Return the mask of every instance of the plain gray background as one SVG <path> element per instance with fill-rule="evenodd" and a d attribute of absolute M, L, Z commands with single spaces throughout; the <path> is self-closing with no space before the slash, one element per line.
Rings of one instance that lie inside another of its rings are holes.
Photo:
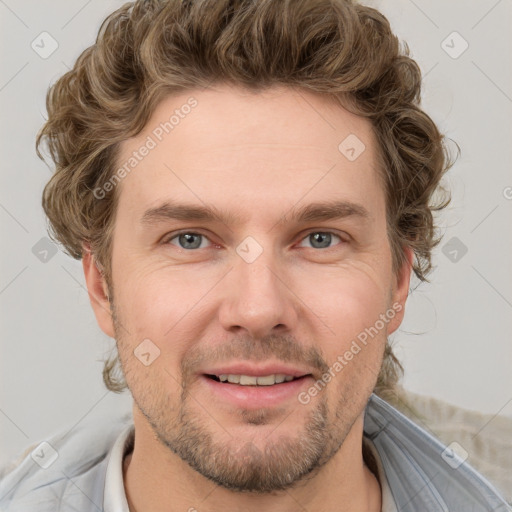
<path fill-rule="evenodd" d="M 512 416 L 512 285 L 512 231 L 510 227 L 512 204 L 511 142 L 512 86 L 510 63 L 512 4 L 510 0 L 449 1 L 443 0 L 383 0 L 368 2 L 386 14 L 398 36 L 406 41 L 424 73 L 423 106 L 447 136 L 457 141 L 463 153 L 446 180 L 453 193 L 453 203 L 440 219 L 446 235 L 434 255 L 437 267 L 431 275 L 432 284 L 423 284 L 410 293 L 404 324 L 394 337 L 398 354 L 406 369 L 405 388 L 485 413 Z M 101 332 L 96 323 L 85 288 L 81 262 L 73 260 L 46 241 L 46 223 L 40 203 L 42 190 L 51 172 L 35 155 L 34 141 L 45 115 L 46 88 L 71 67 L 82 50 L 93 43 L 102 19 L 124 3 L 112 0 L 22 1 L 0 0 L 0 17 L 2 41 L 0 88 L 1 119 L 0 226 L 1 232 L 0 303 L 1 382 L 0 399 L 0 464 L 29 446 L 64 428 L 70 429 L 88 417 L 131 407 L 131 396 L 108 393 L 101 379 L 102 360 L 115 343 Z"/>

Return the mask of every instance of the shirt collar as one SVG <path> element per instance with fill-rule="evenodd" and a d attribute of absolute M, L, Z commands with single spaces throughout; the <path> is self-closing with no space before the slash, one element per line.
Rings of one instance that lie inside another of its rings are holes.
<path fill-rule="evenodd" d="M 111 450 L 106 471 L 103 508 L 104 512 L 130 512 L 128 505 L 124 486 L 123 471 L 123 458 L 133 449 L 134 437 L 134 424 L 129 425 L 121 432 Z"/>
<path fill-rule="evenodd" d="M 123 458 L 133 450 L 134 440 L 134 425 L 132 424 L 125 427 L 121 432 L 115 442 L 111 450 L 106 471 L 103 508 L 105 512 L 130 512 L 128 505 L 124 486 L 123 469 Z M 389 485 L 378 452 L 371 441 L 367 438 L 363 436 L 363 442 L 366 448 L 374 457 L 377 473 L 382 495 L 382 512 L 398 512 L 390 490 Z"/>
<path fill-rule="evenodd" d="M 381 487 L 383 504 L 382 512 L 395 512 L 398 506 L 404 512 L 427 510 L 434 512 L 448 512 L 450 504 L 463 505 L 477 503 L 481 506 L 473 510 L 493 510 L 503 512 L 511 510 L 490 483 L 463 461 L 455 461 L 456 455 L 450 453 L 450 461 L 442 459 L 447 449 L 440 441 L 433 437 L 373 393 L 366 408 L 363 439 L 374 456 Z M 123 457 L 133 449 L 134 437 L 134 426 L 130 423 L 119 435 L 111 450 L 107 466 L 104 491 L 104 512 L 129 512 L 123 478 Z M 454 461 L 457 462 L 457 471 L 454 470 Z"/>

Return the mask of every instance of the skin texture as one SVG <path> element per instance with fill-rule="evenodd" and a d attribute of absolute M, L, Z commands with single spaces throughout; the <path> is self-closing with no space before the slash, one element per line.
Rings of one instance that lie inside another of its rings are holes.
<path fill-rule="evenodd" d="M 295 511 L 302 508 L 319 511 L 380 511 L 381 494 L 378 482 L 361 457 L 364 409 L 376 382 L 387 336 L 396 330 L 402 321 L 411 272 L 412 253 L 406 249 L 407 263 L 394 275 L 385 217 L 385 195 L 376 165 L 376 142 L 369 121 L 328 102 L 324 97 L 279 86 L 258 94 L 220 84 L 166 98 L 160 103 L 142 133 L 122 144 L 118 165 L 122 165 L 173 112 L 193 96 L 198 103 L 117 186 L 120 194 L 113 239 L 112 278 L 110 290 L 89 253 L 82 260 L 92 305 L 101 330 L 116 339 L 125 376 L 134 399 L 135 447 L 124 466 L 125 486 L 131 510 L 172 511 L 177 510 L 219 511 Z M 380 316 L 393 308 L 395 315 L 307 404 L 300 403 L 296 394 L 270 407 L 234 406 L 209 388 L 202 373 L 215 365 L 240 361 L 287 363 L 312 375 L 303 380 L 301 391 L 307 391 L 366 328 L 375 325 Z M 151 225 L 140 223 L 145 211 L 170 200 L 202 206 L 211 205 L 240 217 L 237 222 L 208 222 L 201 220 L 162 220 Z M 341 219 L 277 224 L 284 215 L 307 204 L 337 200 L 350 201 L 367 209 L 367 218 L 351 215 Z M 367 147 L 356 160 L 350 162 L 337 147 L 350 134 L 355 134 Z M 146 367 L 134 354 L 135 349 L 147 338 L 161 353 Z M 249 235 L 263 251 L 249 264 L 236 250 Z M 199 234 L 186 240 L 175 235 L 179 230 Z M 332 232 L 330 241 L 314 234 Z"/>

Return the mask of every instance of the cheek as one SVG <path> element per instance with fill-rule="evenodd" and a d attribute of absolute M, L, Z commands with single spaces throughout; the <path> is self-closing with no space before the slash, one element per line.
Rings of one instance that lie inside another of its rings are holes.
<path fill-rule="evenodd" d="M 313 269 L 297 281 L 297 286 L 294 290 L 315 315 L 326 326 L 327 338 L 331 338 L 335 344 L 344 343 L 368 327 L 372 326 L 379 319 L 379 315 L 385 312 L 389 306 L 390 285 L 386 273 L 372 265 L 353 262 L 342 266 L 328 269 L 324 268 Z"/>
<path fill-rule="evenodd" d="M 344 397 L 359 397 L 364 401 L 374 388 L 381 365 L 387 337 L 387 329 L 394 315 L 385 316 L 389 310 L 389 293 L 379 280 L 375 280 L 372 273 L 353 269 L 337 281 L 333 279 L 323 290 L 322 294 L 318 293 L 316 303 L 312 310 L 322 312 L 321 319 L 331 329 L 324 336 L 319 338 L 316 343 L 321 347 L 326 361 L 329 367 L 329 374 L 322 377 L 331 383 L 329 397 L 333 406 Z"/>
<path fill-rule="evenodd" d="M 196 274 L 188 272 L 183 269 L 152 269 L 142 271 L 136 270 L 123 280 L 116 295 L 116 301 L 121 303 L 119 316 L 126 328 L 122 342 L 124 351 L 133 350 L 144 340 L 148 339 L 157 346 L 160 351 L 159 358 L 155 362 L 161 363 L 165 361 L 166 365 L 175 367 L 197 337 L 193 336 L 202 325 L 196 320 L 201 311 L 201 300 L 211 287 L 208 280 L 198 280 Z"/>

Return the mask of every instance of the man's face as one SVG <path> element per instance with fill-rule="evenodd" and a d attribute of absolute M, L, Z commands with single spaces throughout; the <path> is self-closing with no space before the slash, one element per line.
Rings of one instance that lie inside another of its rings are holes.
<path fill-rule="evenodd" d="M 362 414 L 377 379 L 387 335 L 397 328 L 402 318 L 395 301 L 403 305 L 409 281 L 393 274 L 390 247 L 386 231 L 385 197 L 376 166 L 376 144 L 369 122 L 309 93 L 280 88 L 256 94 L 222 86 L 167 97 L 158 107 L 142 133 L 122 144 L 119 167 L 151 139 L 156 143 L 118 186 L 120 195 L 113 238 L 112 277 L 115 316 L 110 328 L 108 318 L 99 321 L 107 334 L 115 335 L 126 380 L 134 399 L 137 419 L 163 444 L 201 474 L 227 488 L 265 492 L 289 487 L 307 474 L 313 474 L 336 454 L 355 424 L 362 429 Z M 308 204 L 345 202 L 338 218 L 297 216 Z M 171 216 L 176 205 L 214 208 L 225 220 Z M 159 124 L 168 121 L 178 108 L 183 115 L 167 134 Z M 272 384 L 272 376 L 254 386 L 254 376 L 287 375 L 285 382 Z M 245 375 L 240 383 L 220 382 L 219 375 L 231 375 Z M 181 109 L 192 95 L 198 105 Z"/>

